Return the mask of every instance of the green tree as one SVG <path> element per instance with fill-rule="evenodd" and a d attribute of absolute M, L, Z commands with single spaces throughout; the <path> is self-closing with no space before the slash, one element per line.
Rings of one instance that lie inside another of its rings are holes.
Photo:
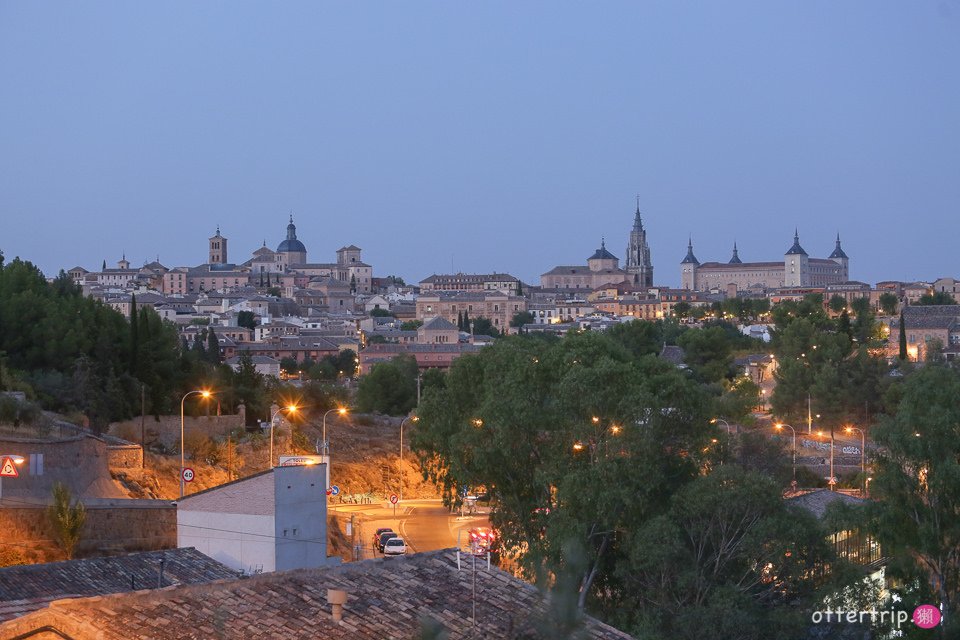
<path fill-rule="evenodd" d="M 903 312 L 901 311 L 899 319 L 899 357 L 901 361 L 905 361 L 908 359 L 907 340 L 904 316 Z"/>
<path fill-rule="evenodd" d="M 416 405 L 416 382 L 419 371 L 416 361 L 412 356 L 402 355 L 387 362 L 377 363 L 367 375 L 361 377 L 357 388 L 356 402 L 359 412 L 375 412 L 390 415 L 403 415 L 409 413 Z"/>
<path fill-rule="evenodd" d="M 956 400 L 960 395 L 960 374 L 946 366 L 930 364 L 906 377 L 901 401 L 894 415 L 877 425 L 871 434 L 877 445 L 871 491 L 876 500 L 871 506 L 875 534 L 883 546 L 886 555 L 894 559 L 889 571 L 894 575 L 923 578 L 929 590 L 943 607 L 945 623 L 942 637 L 955 637 L 960 621 L 957 616 L 960 605 L 960 430 L 960 407 Z"/>
<path fill-rule="evenodd" d="M 515 295 L 518 296 L 523 296 L 524 294 L 522 284 L 522 282 L 518 279 L 516 284 Z"/>
<path fill-rule="evenodd" d="M 527 324 L 532 324 L 534 320 L 533 314 L 528 311 L 516 312 L 510 322 L 510 327 L 521 328 Z"/>
<path fill-rule="evenodd" d="M 499 332 L 490 319 L 482 316 L 479 316 L 471 321 L 472 334 L 477 335 L 485 335 L 493 337 L 497 337 Z"/>
<path fill-rule="evenodd" d="M 457 325 L 459 331 L 464 331 L 463 320 L 463 312 L 458 310 Z"/>
<path fill-rule="evenodd" d="M 957 303 L 951 294 L 944 291 L 935 291 L 921 296 L 918 302 L 919 305 L 956 305 Z"/>
<path fill-rule="evenodd" d="M 74 503 L 70 489 L 63 484 L 58 482 L 54 484 L 52 492 L 53 502 L 47 509 L 48 519 L 53 530 L 54 537 L 68 559 L 72 559 L 76 547 L 81 537 L 83 528 L 86 521 L 86 511 L 83 503 L 78 500 Z"/>
<path fill-rule="evenodd" d="M 393 317 L 389 309 L 385 309 L 377 307 L 373 309 L 369 312 L 369 317 Z"/>
<path fill-rule="evenodd" d="M 414 331 L 424 324 L 422 320 L 409 320 L 401 323 L 401 330 L 408 331 Z"/>
<path fill-rule="evenodd" d="M 690 303 L 683 301 L 676 303 L 673 307 L 673 314 L 678 318 L 683 319 L 689 317 L 692 308 Z"/>
<path fill-rule="evenodd" d="M 468 310 L 464 310 L 463 315 L 463 331 L 470 332 L 471 328 L 471 321 Z"/>
<path fill-rule="evenodd" d="M 131 303 L 129 316 L 130 332 L 130 371 L 134 373 L 138 371 L 138 352 L 140 347 L 139 342 L 139 325 L 136 301 L 136 297 L 133 293 L 131 296 Z"/>
<path fill-rule="evenodd" d="M 733 371 L 733 359 L 731 342 L 723 328 L 715 326 L 698 329 L 693 329 L 682 334 L 677 343 L 685 350 L 685 361 L 697 375 L 706 381 L 717 382 L 723 379 L 732 377 Z"/>
<path fill-rule="evenodd" d="M 879 297 L 879 305 L 884 314 L 888 316 L 892 316 L 896 313 L 899 301 L 896 295 L 890 292 L 884 292 Z"/>
<path fill-rule="evenodd" d="M 299 369 L 299 364 L 296 358 L 290 357 L 285 357 L 280 360 L 280 368 L 289 375 L 295 374 Z"/>
<path fill-rule="evenodd" d="M 660 352 L 664 338 L 663 333 L 660 329 L 662 325 L 644 320 L 633 320 L 633 321 L 616 325 L 607 331 L 609 337 L 624 347 L 636 358 L 646 355 L 655 355 Z"/>
<path fill-rule="evenodd" d="M 491 517 L 509 554 L 514 554 L 531 577 L 541 570 L 556 576 L 565 571 L 573 554 L 579 554 L 574 580 L 577 608 L 609 613 L 638 604 L 639 593 L 630 594 L 614 571 L 629 549 L 626 533 L 663 510 L 666 495 L 697 476 L 711 428 L 708 423 L 709 399 L 689 377 L 653 355 L 637 359 L 607 335 L 592 332 L 551 340 L 520 336 L 506 337 L 479 353 L 456 360 L 446 377 L 446 385 L 425 395 L 418 411 L 420 421 L 412 440 L 429 476 L 441 484 L 447 503 L 456 504 L 463 488 L 485 485 L 496 499 Z"/>
<path fill-rule="evenodd" d="M 257 316 L 251 311 L 242 310 L 237 313 L 237 325 L 251 330 L 251 331 L 255 330 L 257 323 Z"/>
<path fill-rule="evenodd" d="M 832 312 L 836 314 L 839 314 L 847 308 L 847 301 L 845 297 L 838 294 L 831 295 L 829 302 L 829 307 Z"/>
<path fill-rule="evenodd" d="M 222 361 L 221 351 L 217 334 L 213 327 L 210 327 L 207 333 L 207 344 L 206 351 L 209 361 L 214 365 L 219 365 Z"/>

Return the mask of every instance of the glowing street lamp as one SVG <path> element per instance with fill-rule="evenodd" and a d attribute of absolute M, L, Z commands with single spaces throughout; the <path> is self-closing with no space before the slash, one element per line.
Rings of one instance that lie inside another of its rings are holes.
<path fill-rule="evenodd" d="M 329 448 L 326 436 L 326 419 L 329 414 L 335 411 L 342 417 L 345 416 L 348 412 L 347 408 L 343 407 L 335 407 L 325 412 L 323 418 L 323 428 L 322 432 L 323 448 L 323 455 L 329 455 Z"/>
<path fill-rule="evenodd" d="M 865 479 L 865 432 L 861 429 L 851 426 L 849 426 L 844 430 L 848 433 L 859 432 L 861 436 L 861 477 Z M 864 493 L 866 493 L 866 489 L 864 485 Z"/>
<path fill-rule="evenodd" d="M 210 398 L 213 394 L 208 390 L 194 390 L 186 393 L 181 400 L 181 417 L 180 450 L 180 485 L 179 497 L 182 498 L 184 494 L 185 483 L 184 478 L 184 470 L 185 466 L 184 457 L 184 437 L 185 415 L 185 400 L 190 396 L 195 394 L 199 395 L 204 399 Z"/>
<path fill-rule="evenodd" d="M 270 435 L 269 464 L 270 468 L 274 468 L 274 428 L 276 419 L 280 412 L 286 410 L 289 416 L 295 414 L 299 409 L 296 405 L 291 403 L 285 407 L 278 407 L 271 416 L 270 423 Z"/>
<path fill-rule="evenodd" d="M 788 424 L 779 423 L 774 425 L 776 430 L 781 430 L 784 428 L 789 428 L 792 434 L 792 461 L 793 481 L 796 482 L 796 433 L 795 428 Z"/>
<path fill-rule="evenodd" d="M 398 499 L 402 502 L 403 473 L 402 469 L 403 447 L 403 428 L 405 423 L 409 421 L 416 423 L 419 419 L 419 417 L 415 415 L 404 417 L 400 424 L 400 437 L 399 460 L 399 480 Z"/>

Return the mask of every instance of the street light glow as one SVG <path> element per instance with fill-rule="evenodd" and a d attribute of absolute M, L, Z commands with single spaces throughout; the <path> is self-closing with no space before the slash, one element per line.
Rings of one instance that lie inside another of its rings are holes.
<path fill-rule="evenodd" d="M 579 441 L 578 441 L 574 443 L 573 447 L 574 451 L 581 451 L 584 447 L 583 443 Z"/>
<path fill-rule="evenodd" d="M 483 420 L 479 418 L 476 418 L 471 421 L 474 426 L 478 428 L 482 427 L 484 423 L 483 424 Z"/>
<path fill-rule="evenodd" d="M 599 423 L 600 419 L 599 417 L 595 416 L 594 415 L 591 419 L 594 424 L 595 424 Z"/>
<path fill-rule="evenodd" d="M 614 435 L 618 434 L 621 430 L 621 427 L 617 425 L 612 425 L 610 429 L 611 429 L 611 431 Z"/>
<path fill-rule="evenodd" d="M 348 412 L 347 408 L 343 407 L 339 407 L 341 408 L 338 408 L 338 414 L 341 416 L 345 416 Z"/>

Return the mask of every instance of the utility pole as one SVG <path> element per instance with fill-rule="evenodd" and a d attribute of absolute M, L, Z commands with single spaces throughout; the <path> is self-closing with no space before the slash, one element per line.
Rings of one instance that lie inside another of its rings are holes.
<path fill-rule="evenodd" d="M 232 434 L 228 432 L 228 481 L 233 481 L 233 467 L 232 444 Z"/>
<path fill-rule="evenodd" d="M 812 422 L 811 401 L 811 397 L 808 391 L 808 414 L 807 418 L 808 426 L 808 435 L 812 434 Z"/>
<path fill-rule="evenodd" d="M 141 430 L 141 468 L 145 470 L 145 385 L 141 382 L 141 418 L 140 422 Z"/>

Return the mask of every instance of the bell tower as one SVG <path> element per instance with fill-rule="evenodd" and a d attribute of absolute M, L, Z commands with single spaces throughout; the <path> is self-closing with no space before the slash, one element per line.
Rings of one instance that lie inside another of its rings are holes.
<path fill-rule="evenodd" d="M 228 259 L 227 254 L 227 239 L 221 236 L 219 225 L 218 224 L 215 236 L 209 238 L 208 264 L 226 264 Z"/>
<path fill-rule="evenodd" d="M 638 195 L 633 228 L 630 233 L 624 269 L 629 273 L 633 283 L 642 286 L 648 287 L 653 286 L 653 268 L 649 249 L 639 207 L 639 197 Z"/>

